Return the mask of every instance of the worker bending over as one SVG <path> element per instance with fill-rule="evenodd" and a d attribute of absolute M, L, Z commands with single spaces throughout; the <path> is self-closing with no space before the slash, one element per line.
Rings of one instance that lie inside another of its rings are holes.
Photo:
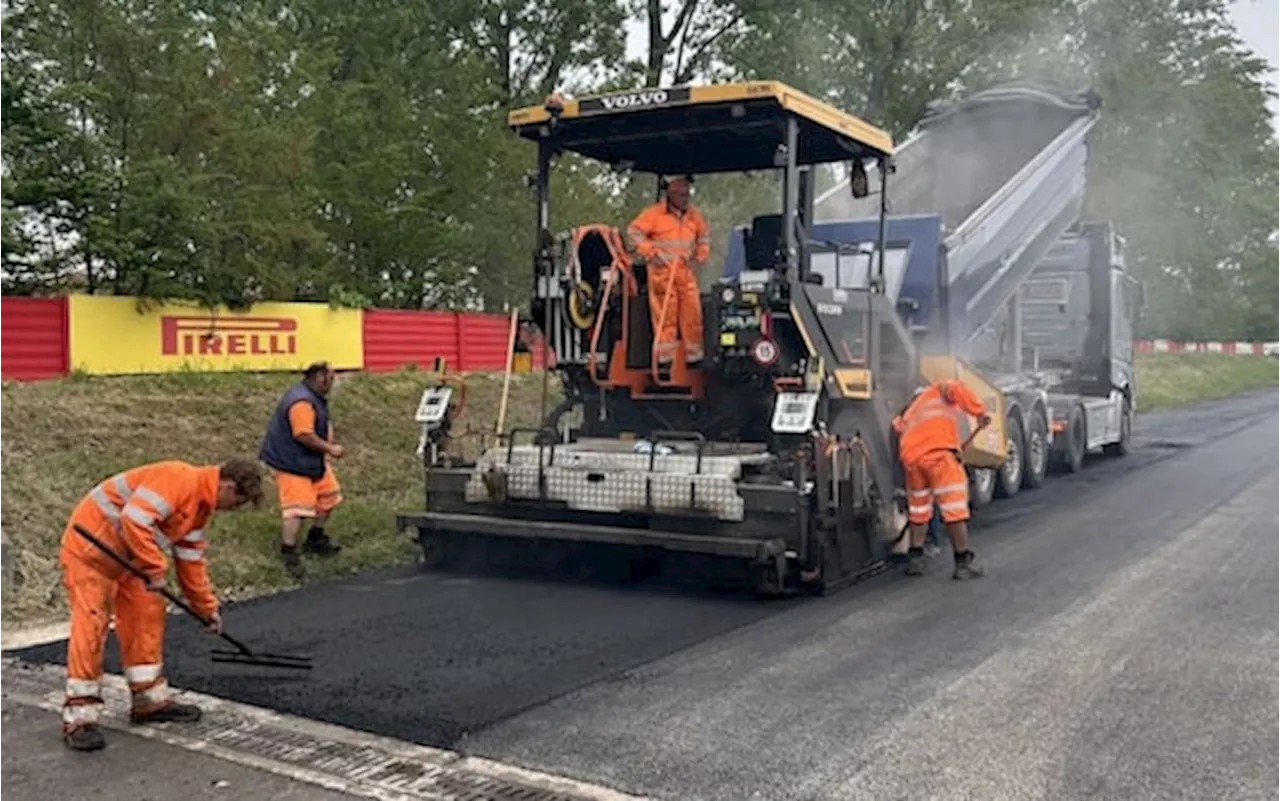
<path fill-rule="evenodd" d="M 959 415 L 965 413 L 980 418 L 980 427 L 991 422 L 982 400 L 960 380 L 942 380 L 934 383 L 918 392 L 906 409 L 891 423 L 899 438 L 899 455 L 905 471 L 910 531 L 910 538 L 907 575 L 923 574 L 923 548 L 935 501 L 950 537 L 954 554 L 953 579 L 981 578 L 984 571 L 975 562 L 973 553 L 968 546 L 967 522 L 969 518 L 968 478 L 960 453 L 962 445 L 958 427 Z"/>
<path fill-rule="evenodd" d="M 692 176 L 676 175 L 663 178 L 664 198 L 643 210 L 627 227 L 629 244 L 645 259 L 650 308 L 654 333 L 654 350 L 659 364 L 671 364 L 677 350 L 677 321 L 681 338 L 686 342 L 686 360 L 690 363 L 701 361 L 704 355 L 702 308 L 697 273 L 710 256 L 709 227 L 701 211 L 689 203 Z"/>
<path fill-rule="evenodd" d="M 128 469 L 101 482 L 77 504 L 61 539 L 60 558 L 70 609 L 67 679 L 62 717 L 63 741 L 74 750 L 97 750 L 106 745 L 98 724 L 102 704 L 101 687 L 104 648 L 113 609 L 124 674 L 132 693 L 132 723 L 198 721 L 200 708 L 174 702 L 162 669 L 166 606 L 164 596 L 154 591 L 165 586 L 167 567 L 165 553 L 172 553 L 180 586 L 193 609 L 212 622 L 212 631 L 221 632 L 221 620 L 204 559 L 205 531 L 214 510 L 227 510 L 262 503 L 261 471 L 256 463 L 237 459 L 218 465 L 195 466 L 181 461 L 161 461 Z M 74 529 L 77 523 L 147 576 L 146 582 L 129 572 Z"/>
<path fill-rule="evenodd" d="M 281 553 L 285 568 L 299 581 L 306 576 L 298 552 L 298 536 L 304 518 L 312 521 L 304 547 L 309 552 L 320 555 L 333 555 L 341 550 L 341 546 L 331 541 L 323 529 L 332 510 L 342 501 L 341 489 L 329 460 L 343 456 L 344 448 L 335 442 L 327 398 L 337 375 L 327 362 L 317 362 L 306 368 L 302 380 L 288 389 L 281 398 L 269 422 L 261 444 L 259 458 L 273 469 L 283 518 Z"/>

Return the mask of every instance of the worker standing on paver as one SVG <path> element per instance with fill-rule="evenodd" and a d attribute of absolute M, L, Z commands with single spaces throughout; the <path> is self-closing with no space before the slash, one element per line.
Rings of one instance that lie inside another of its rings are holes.
<path fill-rule="evenodd" d="M 964 413 L 978 417 L 982 427 L 991 422 L 982 400 L 960 380 L 937 381 L 920 391 L 901 414 L 894 418 L 892 425 L 899 438 L 899 455 L 905 472 L 910 530 L 907 575 L 923 574 L 924 544 L 928 526 L 933 515 L 935 502 L 950 536 L 955 559 L 953 579 L 981 578 L 984 571 L 975 562 L 973 553 L 968 546 L 967 522 L 969 518 L 968 477 L 960 455 L 962 444 L 958 427 L 958 415 Z"/>
<path fill-rule="evenodd" d="M 129 469 L 100 482 L 75 508 L 61 540 L 60 557 L 70 608 L 66 695 L 61 720 L 65 743 L 74 750 L 98 750 L 106 745 L 99 726 L 103 653 L 113 606 L 125 678 L 132 692 L 131 722 L 194 722 L 201 716 L 199 707 L 174 702 L 162 669 L 166 604 L 163 596 L 153 591 L 165 586 L 167 567 L 165 552 L 173 553 L 178 580 L 191 606 L 212 623 L 213 632 L 221 632 L 221 621 L 204 558 L 204 531 L 214 511 L 262 503 L 261 469 L 255 462 L 235 459 L 220 465 L 195 466 L 181 461 L 160 461 Z M 130 573 L 74 529 L 78 523 L 118 555 L 130 561 L 149 579 L 145 581 Z"/>
<path fill-rule="evenodd" d="M 702 212 L 690 203 L 692 176 L 682 174 L 663 177 L 664 198 L 644 209 L 627 227 L 627 236 L 630 244 L 645 261 L 656 356 L 659 364 L 671 364 L 677 350 L 677 326 L 686 346 L 686 359 L 690 364 L 702 361 L 704 353 L 701 297 L 697 273 L 710 256 L 709 227 Z"/>
<path fill-rule="evenodd" d="M 343 457 L 344 448 L 335 441 L 327 399 L 337 375 L 327 362 L 317 362 L 306 368 L 302 380 L 288 389 L 279 402 L 269 422 L 261 444 L 259 456 L 274 472 L 283 517 L 281 552 L 286 569 L 298 580 L 306 578 L 298 549 L 298 536 L 304 519 L 312 520 L 304 548 L 308 552 L 320 555 L 334 555 L 342 549 L 327 536 L 324 527 L 332 511 L 342 500 L 341 489 L 329 460 Z"/>

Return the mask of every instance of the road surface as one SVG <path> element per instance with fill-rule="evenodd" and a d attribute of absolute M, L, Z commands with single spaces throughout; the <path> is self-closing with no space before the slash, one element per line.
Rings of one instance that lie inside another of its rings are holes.
<path fill-rule="evenodd" d="M 1271 799 L 1277 797 L 1278 426 L 1274 391 L 1139 417 L 1133 453 L 1123 459 L 1096 459 L 1076 476 L 1052 476 L 1045 487 L 983 509 L 974 544 L 989 573 L 979 582 L 953 583 L 944 557 L 921 579 L 885 574 L 831 597 L 774 603 L 652 586 L 625 588 L 419 574 L 415 569 L 391 570 L 238 605 L 224 615 L 229 630 L 248 642 L 315 655 L 318 669 L 304 678 L 211 665 L 203 657 L 211 641 L 185 621 L 174 621 L 168 647 L 170 678 L 179 686 L 380 734 L 579 778 L 652 798 L 698 801 L 955 798 L 1084 799 L 1102 798 Z M 26 660 L 61 660 L 61 646 L 23 651 Z"/>
<path fill-rule="evenodd" d="M 13 702 L 7 698 L 3 702 L 3 779 L 17 798 L 68 801 L 225 801 L 242 798 L 268 798 L 274 801 L 350 801 L 359 798 L 272 774 L 268 771 L 238 765 L 207 755 L 190 753 L 177 746 L 153 743 L 135 735 L 108 731 L 109 749 L 91 754 L 74 753 L 61 746 L 58 713 Z"/>

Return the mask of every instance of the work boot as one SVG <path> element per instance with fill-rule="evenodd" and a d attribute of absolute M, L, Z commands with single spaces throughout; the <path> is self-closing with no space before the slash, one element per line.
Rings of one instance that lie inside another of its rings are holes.
<path fill-rule="evenodd" d="M 174 702 L 151 712 L 145 713 L 131 712 L 131 723 L 137 724 L 170 722 L 187 723 L 193 723 L 199 721 L 201 717 L 201 710 L 198 706 Z"/>
<path fill-rule="evenodd" d="M 953 579 L 960 580 L 965 580 L 983 577 L 985 570 L 975 563 L 975 557 L 973 551 L 955 552 L 955 565 L 953 573 Z"/>
<path fill-rule="evenodd" d="M 99 750 L 105 747 L 106 743 L 104 735 L 96 724 L 85 724 L 68 733 L 64 733 L 64 743 L 73 750 L 84 751 L 90 751 Z"/>
<path fill-rule="evenodd" d="M 911 576 L 919 576 L 924 574 L 925 556 L 922 548 L 910 547 L 908 554 L 908 560 L 905 574 Z"/>
<path fill-rule="evenodd" d="M 286 569 L 293 578 L 298 581 L 303 581 L 306 577 L 306 571 L 301 560 L 297 545 L 287 545 L 281 544 L 281 554 L 282 560 Z"/>
<path fill-rule="evenodd" d="M 342 546 L 331 541 L 321 528 L 313 527 L 309 531 L 304 547 L 309 553 L 324 556 L 334 555 L 341 551 Z"/>

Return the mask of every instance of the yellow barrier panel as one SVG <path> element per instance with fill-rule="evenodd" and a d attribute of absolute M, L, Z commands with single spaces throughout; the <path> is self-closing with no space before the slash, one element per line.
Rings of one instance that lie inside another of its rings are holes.
<path fill-rule="evenodd" d="M 301 369 L 314 361 L 326 360 L 336 369 L 363 368 L 362 311 L 357 309 L 332 309 L 325 303 L 260 303 L 244 314 L 221 307 L 211 310 L 189 302 L 170 302 L 139 314 L 136 297 L 74 295 L 69 298 L 70 368 L 94 374 L 141 374 L 188 370 L 211 371 L 269 371 Z"/>

